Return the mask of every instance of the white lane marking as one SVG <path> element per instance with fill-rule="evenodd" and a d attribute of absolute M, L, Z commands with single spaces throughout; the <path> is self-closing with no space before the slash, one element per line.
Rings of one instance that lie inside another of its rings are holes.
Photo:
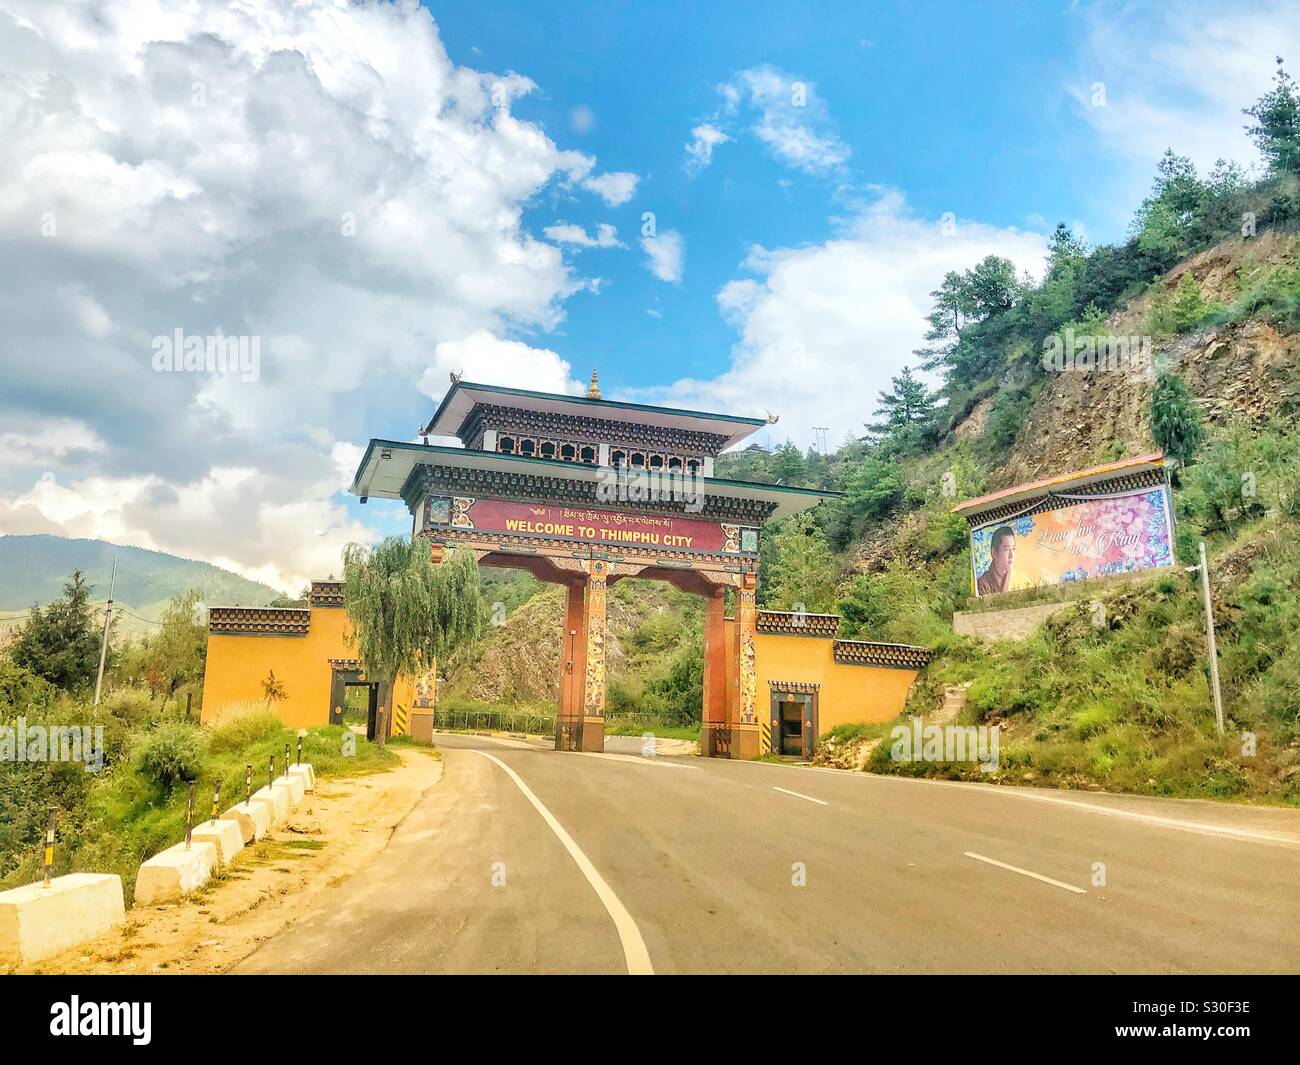
<path fill-rule="evenodd" d="M 480 749 L 474 752 L 493 762 L 507 774 L 552 830 L 573 859 L 598 896 L 614 923 L 621 942 L 629 975 L 653 975 L 654 971 L 647 949 L 638 927 L 629 912 L 575 841 L 514 770 L 495 756 Z"/>
<path fill-rule="evenodd" d="M 1087 894 L 1085 890 L 1049 877 L 972 852 L 967 851 L 962 854 L 970 858 L 1029 877 L 1038 881 L 1080 894 Z"/>
<path fill-rule="evenodd" d="M 779 792 L 825 806 L 830 804 L 828 802 L 804 794 L 779 787 L 774 786 L 773 789 Z"/>
<path fill-rule="evenodd" d="M 579 752 L 559 752 L 563 753 L 576 754 L 605 759 L 609 759 L 628 762 L 641 765 L 653 765 L 662 767 L 698 771 L 703 767 L 659 760 L 656 756 L 644 757 L 626 755 L 609 752 L 581 751 Z"/>
<path fill-rule="evenodd" d="M 932 780 L 887 774 L 867 773 L 853 774 L 843 770 L 820 767 L 797 767 L 771 763 L 751 762 L 752 765 L 771 765 L 781 769 L 803 768 L 847 778 L 953 788 L 984 795 L 1049 803 L 1069 807 L 1091 813 L 1130 820 L 1155 826 L 1208 835 L 1291 848 L 1300 847 L 1300 837 L 1184 820 L 1062 798 L 1049 794 L 1038 794 L 1001 785 Z"/>

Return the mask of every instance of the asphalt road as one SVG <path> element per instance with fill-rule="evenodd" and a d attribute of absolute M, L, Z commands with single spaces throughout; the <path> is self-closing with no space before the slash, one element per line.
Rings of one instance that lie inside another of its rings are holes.
<path fill-rule="evenodd" d="M 304 903 L 303 917 L 235 970 L 284 973 L 835 973 L 1173 973 L 1300 972 L 1300 812 L 971 784 L 951 784 L 726 760 L 571 754 L 474 736 L 441 735 L 445 776 L 398 827 L 388 847 L 368 870 Z M 635 752 L 638 741 L 610 741 L 610 750 Z"/>

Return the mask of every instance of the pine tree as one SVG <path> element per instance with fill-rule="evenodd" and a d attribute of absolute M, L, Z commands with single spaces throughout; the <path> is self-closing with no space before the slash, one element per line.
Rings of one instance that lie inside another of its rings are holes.
<path fill-rule="evenodd" d="M 1275 171 L 1282 173 L 1300 173 L 1300 98 L 1295 81 L 1285 72 L 1282 57 L 1276 57 L 1277 69 L 1274 76 L 1274 86 L 1253 107 L 1243 110 L 1244 114 L 1255 120 L 1253 125 L 1245 126 L 1246 130 Z"/>
<path fill-rule="evenodd" d="M 873 413 L 883 417 L 877 422 L 865 423 L 865 427 L 874 438 L 889 445 L 889 449 L 906 452 L 914 449 L 923 442 L 926 433 L 932 425 L 935 411 L 935 398 L 909 368 L 905 366 L 901 374 L 892 378 L 890 390 L 880 392 L 878 396 L 879 405 Z"/>
<path fill-rule="evenodd" d="M 1182 467 L 1190 464 L 1205 435 L 1199 410 L 1195 404 L 1193 395 L 1181 376 L 1173 372 L 1166 372 L 1160 376 L 1153 391 L 1150 412 L 1150 428 L 1157 446 L 1168 456 L 1176 459 Z"/>
<path fill-rule="evenodd" d="M 772 474 L 781 485 L 796 486 L 802 484 L 806 471 L 806 462 L 799 449 L 789 440 L 778 449 L 772 463 Z"/>
<path fill-rule="evenodd" d="M 30 617 L 17 636 L 11 651 L 11 659 L 17 665 L 69 692 L 80 691 L 94 682 L 98 667 L 100 639 L 90 601 L 91 586 L 84 580 L 83 572 L 77 569 L 65 585 L 61 596 L 43 609 L 34 605 Z"/>

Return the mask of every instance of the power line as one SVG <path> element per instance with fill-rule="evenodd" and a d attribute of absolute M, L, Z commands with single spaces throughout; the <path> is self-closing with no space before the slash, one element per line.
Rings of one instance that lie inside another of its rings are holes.
<path fill-rule="evenodd" d="M 119 604 L 117 607 L 118 612 L 129 615 L 130 617 L 147 624 L 161 627 L 163 623 L 159 620 L 155 620 L 144 618 L 122 606 Z"/>

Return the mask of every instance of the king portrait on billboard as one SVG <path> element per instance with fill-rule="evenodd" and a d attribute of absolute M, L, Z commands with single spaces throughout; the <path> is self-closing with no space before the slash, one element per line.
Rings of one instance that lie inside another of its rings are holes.
<path fill-rule="evenodd" d="M 1048 508 L 987 523 L 971 531 L 972 571 L 977 596 L 1170 566 L 1174 563 L 1172 523 L 1166 486 L 1097 497 L 1056 495 Z"/>

